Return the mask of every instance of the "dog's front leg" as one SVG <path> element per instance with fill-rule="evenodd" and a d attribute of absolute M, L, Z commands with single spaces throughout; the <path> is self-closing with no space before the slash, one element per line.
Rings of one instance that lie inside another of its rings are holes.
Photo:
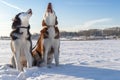
<path fill-rule="evenodd" d="M 55 59 L 55 63 L 57 67 L 59 64 L 59 49 L 57 49 L 59 48 L 55 49 L 54 55 Z"/>
<path fill-rule="evenodd" d="M 60 65 L 59 64 L 59 50 L 60 44 L 60 40 L 58 39 L 59 40 L 55 40 L 54 43 L 53 47 L 54 49 L 54 55 L 56 66 Z"/>
<path fill-rule="evenodd" d="M 32 63 L 33 61 L 31 53 L 28 51 L 26 56 L 25 54 L 27 61 L 27 68 L 31 68 L 32 67 Z"/>
<path fill-rule="evenodd" d="M 32 55 L 32 51 L 30 49 L 31 45 L 29 41 L 28 41 L 26 45 L 25 44 L 24 52 L 27 62 L 27 68 L 33 67 L 32 66 L 33 59 L 31 53 Z"/>
<path fill-rule="evenodd" d="M 20 55 L 19 51 L 16 51 L 15 55 L 14 56 L 16 67 L 16 69 L 22 71 L 22 69 L 20 61 Z"/>
<path fill-rule="evenodd" d="M 41 65 L 46 66 L 47 66 L 47 61 L 48 53 L 51 45 L 51 41 L 50 43 L 49 39 L 45 39 L 44 41 L 44 45 L 42 46 L 44 46 L 44 50 L 43 59 L 44 63 Z"/>
<path fill-rule="evenodd" d="M 47 66 L 47 61 L 48 53 L 48 49 L 45 49 L 45 52 L 43 57 L 44 61 L 44 64 L 42 65 Z"/>

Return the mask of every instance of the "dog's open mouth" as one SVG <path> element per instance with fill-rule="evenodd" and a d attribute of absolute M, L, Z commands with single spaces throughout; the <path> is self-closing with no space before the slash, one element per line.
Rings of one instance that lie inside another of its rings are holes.
<path fill-rule="evenodd" d="M 47 12 L 51 12 L 51 14 L 53 10 L 52 9 L 52 3 L 49 3 L 47 8 Z"/>
<path fill-rule="evenodd" d="M 28 11 L 28 14 L 32 14 L 32 10 L 30 8 Z"/>

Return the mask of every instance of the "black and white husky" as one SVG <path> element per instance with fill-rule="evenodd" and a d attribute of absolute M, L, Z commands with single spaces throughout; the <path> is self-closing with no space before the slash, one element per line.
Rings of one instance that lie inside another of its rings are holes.
<path fill-rule="evenodd" d="M 12 62 L 12 66 L 15 67 L 16 67 L 16 69 L 21 71 L 22 69 L 23 71 L 23 67 L 27 67 L 28 68 L 32 67 L 32 63 L 33 61 L 31 53 L 32 53 L 32 46 L 31 35 L 29 31 L 30 27 L 29 20 L 32 15 L 32 10 L 30 9 L 26 12 L 22 12 L 16 15 L 14 19 L 13 20 L 12 27 L 12 31 L 10 35 L 11 39 L 11 48 L 13 53 Z"/>

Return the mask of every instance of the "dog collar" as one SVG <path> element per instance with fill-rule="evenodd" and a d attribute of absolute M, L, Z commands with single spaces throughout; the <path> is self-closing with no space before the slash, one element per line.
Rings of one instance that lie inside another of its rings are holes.
<path fill-rule="evenodd" d="M 16 27 L 19 28 L 30 29 L 30 24 L 28 27 L 22 26 Z"/>

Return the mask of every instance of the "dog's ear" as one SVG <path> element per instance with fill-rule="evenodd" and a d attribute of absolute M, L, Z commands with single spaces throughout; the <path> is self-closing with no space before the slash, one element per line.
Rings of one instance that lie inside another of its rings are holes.
<path fill-rule="evenodd" d="M 21 21 L 19 17 L 17 17 L 21 14 L 19 12 L 18 16 L 17 14 L 13 20 L 12 27 L 12 29 L 16 29 L 18 25 L 19 27 L 21 25 Z"/>
<path fill-rule="evenodd" d="M 42 21 L 42 26 L 45 27 L 43 26 L 47 26 L 45 22 L 45 20 Z"/>

